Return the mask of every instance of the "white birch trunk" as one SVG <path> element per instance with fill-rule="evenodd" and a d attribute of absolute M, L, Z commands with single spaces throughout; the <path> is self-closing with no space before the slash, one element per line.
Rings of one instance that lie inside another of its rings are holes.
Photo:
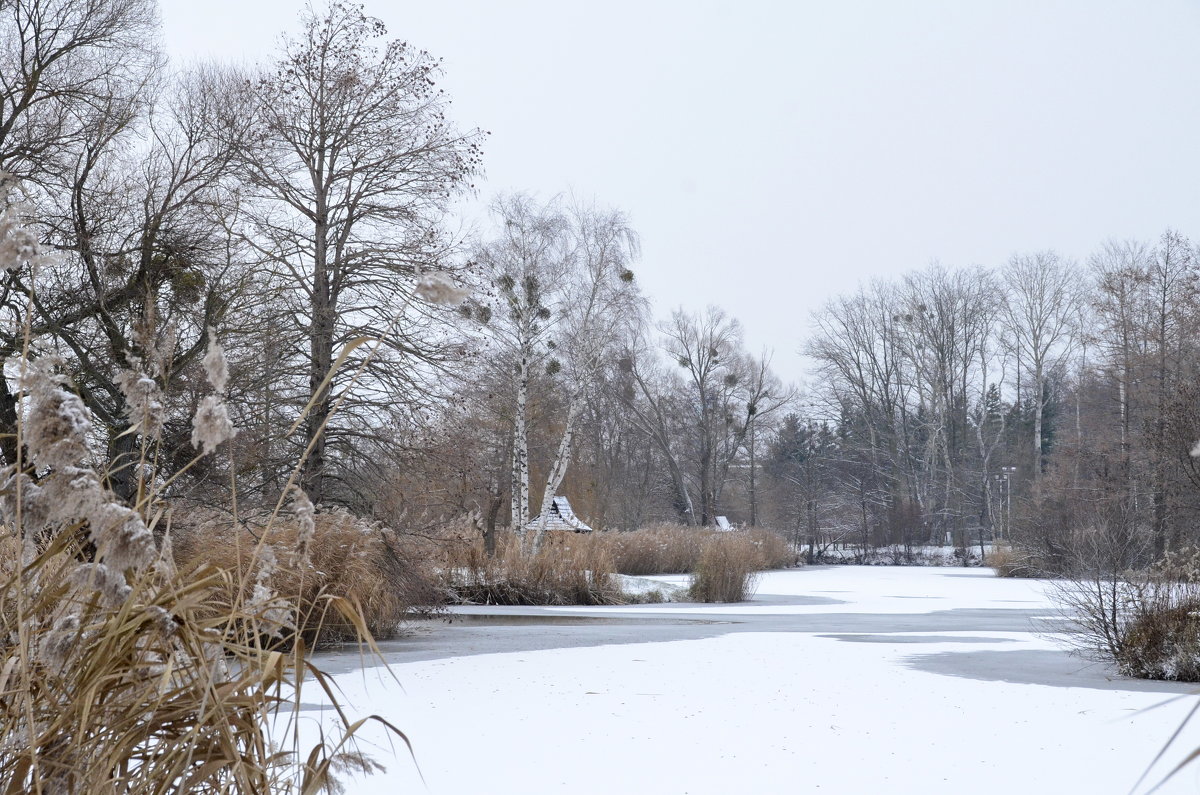
<path fill-rule="evenodd" d="M 1042 473 L 1043 417 L 1046 405 L 1044 379 L 1042 363 L 1039 358 L 1036 364 L 1035 371 L 1036 382 L 1034 427 L 1033 440 L 1033 464 L 1032 481 L 1036 490 L 1040 482 Z"/>
<path fill-rule="evenodd" d="M 513 511 L 514 531 L 521 533 L 529 521 L 529 471 L 527 413 L 529 378 L 529 355 L 527 350 L 522 350 L 518 372 L 513 446 L 514 452 L 514 478 L 516 485 L 518 499 Z"/>
<path fill-rule="evenodd" d="M 538 554 L 544 541 L 549 511 L 569 465 L 577 421 L 583 405 L 583 397 L 581 389 L 570 400 L 566 422 L 554 462 L 550 469 L 543 494 L 542 506 L 531 548 L 532 554 Z"/>

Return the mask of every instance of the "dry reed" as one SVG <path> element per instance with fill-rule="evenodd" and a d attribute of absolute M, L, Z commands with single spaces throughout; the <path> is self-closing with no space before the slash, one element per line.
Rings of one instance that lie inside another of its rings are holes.
<path fill-rule="evenodd" d="M 762 551 L 748 535 L 737 533 L 720 533 L 706 540 L 699 559 L 694 569 L 689 593 L 694 600 L 705 602 L 738 602 L 748 600 L 755 591 L 758 571 L 762 569 Z"/>
<path fill-rule="evenodd" d="M 174 559 L 181 570 L 188 571 L 210 565 L 236 575 L 228 578 L 208 606 L 215 612 L 227 611 L 236 601 L 250 598 L 260 562 L 259 543 L 274 551 L 276 563 L 263 583 L 275 594 L 296 607 L 295 626 L 284 632 L 287 641 L 298 634 L 310 649 L 359 639 L 358 627 L 332 608 L 333 599 L 343 599 L 354 607 L 374 639 L 390 638 L 413 610 L 426 610 L 443 602 L 446 597 L 426 559 L 411 553 L 403 538 L 389 528 L 360 519 L 343 510 L 332 509 L 293 519 L 277 519 L 270 528 L 250 522 L 240 527 L 214 516 L 172 527 Z M 307 550 L 303 556 L 293 552 Z"/>
<path fill-rule="evenodd" d="M 529 555 L 522 550 L 520 540 L 505 532 L 500 538 L 496 554 L 493 558 L 485 555 L 480 541 L 462 540 L 448 544 L 445 565 L 448 588 L 457 601 L 476 604 L 521 605 L 603 605 L 624 603 L 626 599 L 614 577 L 612 558 L 605 548 L 586 535 L 570 533 L 549 533 L 538 555 Z"/>
<path fill-rule="evenodd" d="M 119 375 L 139 453 L 137 498 L 128 506 L 107 488 L 108 477 L 91 464 L 92 417 L 60 371 L 62 362 L 32 339 L 26 323 L 24 354 L 3 364 L 18 376 L 16 461 L 0 471 L 0 775 L 4 793 L 222 793 L 319 792 L 339 789 L 334 770 L 371 771 L 377 767 L 353 746 L 353 736 L 364 721 L 349 722 L 340 711 L 342 733 L 303 749 L 294 723 L 305 678 L 336 699 L 330 680 L 306 659 L 303 636 L 285 654 L 280 637 L 303 606 L 273 591 L 268 574 L 278 564 L 273 549 L 259 542 L 255 547 L 255 587 L 245 590 L 242 574 L 204 564 L 182 574 L 154 532 L 163 516 L 162 491 L 186 469 L 235 434 L 224 401 L 225 363 L 214 336 L 203 365 L 214 392 L 205 397 L 193 425 L 193 443 L 201 452 L 178 473 L 153 471 L 163 408 L 153 378 L 137 369 Z M 14 239 L 35 275 L 40 256 L 10 203 L 0 219 L 0 254 L 12 255 Z M 345 597 L 329 595 L 328 607 L 376 648 L 358 607 Z M 210 608 L 222 593 L 234 593 L 221 611 Z M 302 546 L 288 550 L 302 565 L 309 552 Z"/>

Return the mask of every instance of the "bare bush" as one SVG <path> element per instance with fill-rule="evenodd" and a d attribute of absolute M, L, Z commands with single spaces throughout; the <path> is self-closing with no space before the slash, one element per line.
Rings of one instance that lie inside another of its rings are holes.
<path fill-rule="evenodd" d="M 1153 566 L 1136 568 L 1120 565 L 1140 558 L 1152 539 L 1145 535 L 1128 536 L 1115 525 L 1102 523 L 1073 543 L 1075 566 L 1071 577 L 1054 582 L 1053 598 L 1068 621 L 1068 637 L 1075 650 L 1086 657 L 1113 662 L 1121 673 L 1131 677 L 1200 682 L 1200 549 L 1168 554 Z"/>

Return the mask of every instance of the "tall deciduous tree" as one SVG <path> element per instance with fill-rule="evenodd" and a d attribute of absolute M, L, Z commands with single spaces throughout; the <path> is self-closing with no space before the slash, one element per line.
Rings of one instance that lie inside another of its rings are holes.
<path fill-rule="evenodd" d="M 540 206 L 528 195 L 512 195 L 498 198 L 492 206 L 492 215 L 498 226 L 496 237 L 480 246 L 475 257 L 485 279 L 491 282 L 497 294 L 494 310 L 487 310 L 483 316 L 492 342 L 492 353 L 501 361 L 501 369 L 511 375 L 512 412 L 511 525 L 513 529 L 523 528 L 530 520 L 529 404 L 531 380 L 537 369 L 546 367 L 549 361 L 551 335 L 562 284 L 570 269 L 569 221 L 554 204 Z"/>
<path fill-rule="evenodd" d="M 154 0 L 8 0 L 0 4 L 0 174 L 16 176 L 32 189 L 38 202 L 51 205 L 59 216 L 66 215 L 72 175 L 140 117 L 148 101 L 146 86 L 155 79 L 162 61 L 157 48 L 157 15 Z M 19 326 L 15 321 L 27 304 L 27 299 L 16 299 L 31 289 L 30 273 L 10 270 L 0 291 L 5 314 L 5 339 L 0 341 L 0 360 L 16 353 L 14 336 L 6 332 Z M 0 371 L 0 450 L 6 463 L 15 463 L 17 400 L 4 373 Z M 14 198 L 6 187 L 2 201 Z"/>
<path fill-rule="evenodd" d="M 563 384 L 567 407 L 559 443 L 544 485 L 540 517 L 531 548 L 534 555 L 541 549 L 550 508 L 569 466 L 580 416 L 606 361 L 617 356 L 616 344 L 627 335 L 622 333 L 639 317 L 638 297 L 633 285 L 634 275 L 629 267 L 639 251 L 638 239 L 625 216 L 617 211 L 575 206 L 569 214 L 569 268 L 564 275 L 559 303 L 561 319 L 557 326 L 557 353 L 564 362 L 559 379 Z"/>
<path fill-rule="evenodd" d="M 433 57 L 398 40 L 385 41 L 385 25 L 353 6 L 335 3 L 325 12 L 305 11 L 301 34 L 285 40 L 277 63 L 258 83 L 258 144 L 247 150 L 243 165 L 255 200 L 252 238 L 267 265 L 293 290 L 293 331 L 306 362 L 304 441 L 307 452 L 301 476 L 303 486 L 315 502 L 327 498 L 328 443 L 365 430 L 330 425 L 333 406 L 343 384 L 332 373 L 337 350 L 356 337 L 369 336 L 380 341 L 365 389 L 383 407 L 406 400 L 406 377 L 429 344 L 415 336 L 421 321 L 411 310 L 417 278 L 424 272 L 441 267 L 448 244 L 441 227 L 449 203 L 480 169 L 481 131 L 460 132 L 447 117 L 449 99 L 436 85 L 441 63 Z M 359 423 L 379 422 L 360 412 Z"/>
<path fill-rule="evenodd" d="M 1032 449 L 1033 477 L 1035 484 L 1040 479 L 1044 466 L 1044 446 L 1043 431 L 1049 392 L 1046 381 L 1050 372 L 1063 365 L 1075 347 L 1079 306 L 1084 297 L 1081 274 L 1074 264 L 1063 260 L 1052 250 L 1012 256 L 1002 273 L 1006 290 L 1005 317 L 1007 329 L 1021 359 L 1032 375 L 1031 404 L 1033 415 Z"/>

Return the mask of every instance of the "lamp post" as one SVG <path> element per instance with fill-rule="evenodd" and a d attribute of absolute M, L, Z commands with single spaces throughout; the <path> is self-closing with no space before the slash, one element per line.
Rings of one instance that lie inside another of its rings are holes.
<path fill-rule="evenodd" d="M 1017 466 L 1002 466 L 999 474 L 994 475 L 995 481 L 999 484 L 1001 491 L 1000 495 L 1001 509 L 1001 522 L 1002 530 L 1001 537 L 1009 539 L 1011 531 L 1011 477 L 1017 473 Z"/>

